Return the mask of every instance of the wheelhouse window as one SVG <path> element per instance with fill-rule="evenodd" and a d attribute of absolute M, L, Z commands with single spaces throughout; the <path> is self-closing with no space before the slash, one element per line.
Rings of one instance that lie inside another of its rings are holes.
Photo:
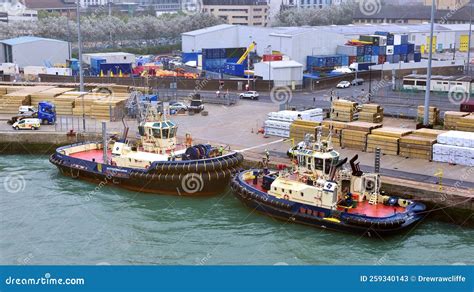
<path fill-rule="evenodd" d="M 324 169 L 325 174 L 329 174 L 332 164 L 332 159 L 326 159 L 325 162 L 325 167 L 324 165 L 325 171 Z"/>
<path fill-rule="evenodd" d="M 323 171 L 323 168 L 324 160 L 319 158 L 315 158 L 315 163 L 314 161 L 315 169 L 318 170 Z"/>
<path fill-rule="evenodd" d="M 154 129 L 152 129 L 153 135 L 154 138 L 158 138 L 160 139 L 162 137 L 161 133 L 161 129 L 157 128 L 159 129 L 152 128 Z"/>

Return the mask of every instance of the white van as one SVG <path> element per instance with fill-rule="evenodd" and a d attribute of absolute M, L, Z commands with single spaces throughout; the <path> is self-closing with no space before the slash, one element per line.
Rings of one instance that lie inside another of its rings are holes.
<path fill-rule="evenodd" d="M 32 114 L 36 112 L 36 109 L 32 106 L 20 106 L 18 112 L 18 113 L 23 115 L 24 114 Z"/>
<path fill-rule="evenodd" d="M 40 128 L 41 120 L 36 118 L 25 118 L 27 119 L 22 119 L 16 122 L 12 125 L 13 129 L 17 130 L 24 129 L 38 130 Z"/>

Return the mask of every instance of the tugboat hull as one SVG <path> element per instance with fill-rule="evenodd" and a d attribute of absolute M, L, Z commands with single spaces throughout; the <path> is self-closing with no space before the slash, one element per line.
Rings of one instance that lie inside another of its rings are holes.
<path fill-rule="evenodd" d="M 82 179 L 104 185 L 116 186 L 135 191 L 147 193 L 166 194 L 188 196 L 213 195 L 223 192 L 228 185 L 232 177 L 239 169 L 240 164 L 243 160 L 243 156 L 239 153 L 235 152 L 219 157 L 199 160 L 185 161 L 176 161 L 156 162 L 146 169 L 138 169 L 114 166 L 110 165 L 69 156 L 62 154 L 57 151 L 49 159 L 52 164 L 56 165 L 62 174 L 73 178 Z"/>
<path fill-rule="evenodd" d="M 423 218 L 423 215 L 418 213 L 424 211 L 425 207 L 423 204 L 414 202 L 408 211 L 404 213 L 399 213 L 386 218 L 373 218 L 359 215 L 355 216 L 343 211 L 331 210 L 310 206 L 308 205 L 274 197 L 244 181 L 241 174 L 237 174 L 231 181 L 231 187 L 237 198 L 247 206 L 268 216 L 294 223 L 298 223 L 320 228 L 358 234 L 370 237 L 385 237 L 401 233 L 407 231 Z"/>

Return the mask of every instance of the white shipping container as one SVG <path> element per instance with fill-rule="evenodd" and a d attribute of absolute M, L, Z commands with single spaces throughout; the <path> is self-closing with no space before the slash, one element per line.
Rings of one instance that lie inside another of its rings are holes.
<path fill-rule="evenodd" d="M 386 47 L 386 55 L 393 55 L 394 53 L 394 46 L 392 45 L 390 45 Z"/>
<path fill-rule="evenodd" d="M 401 35 L 397 34 L 399 35 L 395 34 L 397 35 L 394 35 L 394 45 L 401 45 L 402 43 Z"/>
<path fill-rule="evenodd" d="M 67 76 L 71 76 L 72 74 L 72 70 L 69 68 L 56 68 L 52 67 L 54 68 L 46 68 L 46 74 L 51 75 Z"/>

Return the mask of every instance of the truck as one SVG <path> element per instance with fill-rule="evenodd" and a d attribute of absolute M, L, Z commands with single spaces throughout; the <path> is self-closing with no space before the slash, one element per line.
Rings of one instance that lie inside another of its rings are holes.
<path fill-rule="evenodd" d="M 474 111 L 474 101 L 469 101 L 462 103 L 460 106 L 460 111 L 462 112 L 473 113 Z"/>
<path fill-rule="evenodd" d="M 56 112 L 54 104 L 44 101 L 38 104 L 38 110 L 31 106 L 20 106 L 18 115 L 14 116 L 7 121 L 7 123 L 12 125 L 15 123 L 24 119 L 38 118 L 42 124 L 54 124 L 56 121 Z"/>
<path fill-rule="evenodd" d="M 369 69 L 369 67 L 377 64 L 373 63 L 353 63 L 349 66 L 349 70 L 350 69 L 355 72 L 356 71 L 370 70 Z"/>

